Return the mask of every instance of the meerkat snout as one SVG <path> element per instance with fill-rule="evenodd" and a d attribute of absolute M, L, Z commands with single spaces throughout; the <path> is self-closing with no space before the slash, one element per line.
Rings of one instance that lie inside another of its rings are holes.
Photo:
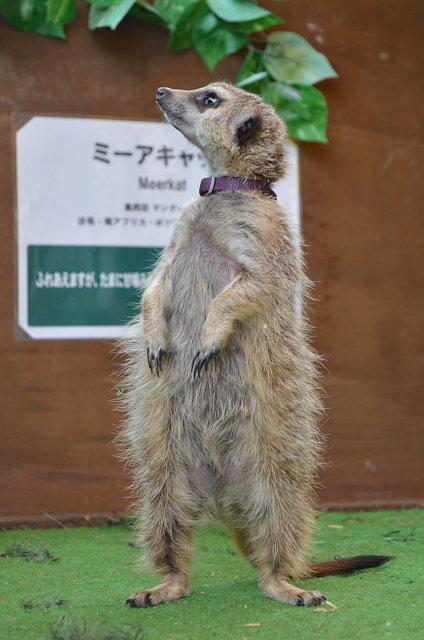
<path fill-rule="evenodd" d="M 160 102 L 161 99 L 165 97 L 168 92 L 168 89 L 163 87 L 159 87 L 157 90 L 156 97 L 156 101 L 159 102 Z"/>

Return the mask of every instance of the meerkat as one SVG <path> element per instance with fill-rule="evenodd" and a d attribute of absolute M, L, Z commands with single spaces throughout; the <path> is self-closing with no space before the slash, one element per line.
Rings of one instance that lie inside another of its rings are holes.
<path fill-rule="evenodd" d="M 303 310 L 310 283 L 304 273 L 301 244 L 289 219 L 279 205 L 270 186 L 284 174 L 286 127 L 275 111 L 258 96 L 221 81 L 193 91 L 158 88 L 156 100 L 167 121 L 202 151 L 213 173 L 202 195 L 184 208 L 169 242 L 150 276 L 142 298 L 142 312 L 137 316 L 122 346 L 126 354 L 124 403 L 126 411 L 122 439 L 134 478 L 139 536 L 148 560 L 163 578 L 159 586 L 135 592 L 126 602 L 133 607 L 153 606 L 189 595 L 189 568 L 194 527 L 207 516 L 224 521 L 247 560 L 257 569 L 264 594 L 280 602 L 307 606 L 325 601 L 321 592 L 294 587 L 288 579 L 327 575 L 382 564 L 387 556 L 367 556 L 324 563 L 308 564 L 309 545 L 314 519 L 314 484 L 320 460 L 321 440 L 318 424 L 322 412 L 317 371 L 318 358 L 310 345 Z"/>

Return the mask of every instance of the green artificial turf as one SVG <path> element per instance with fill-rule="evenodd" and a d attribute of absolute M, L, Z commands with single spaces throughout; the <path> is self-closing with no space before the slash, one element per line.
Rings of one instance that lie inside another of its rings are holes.
<path fill-rule="evenodd" d="M 257 575 L 236 550 L 225 528 L 217 526 L 200 529 L 196 536 L 197 551 L 193 558 L 191 596 L 156 608 L 134 609 L 125 606 L 125 600 L 134 590 L 154 586 L 157 582 L 154 575 L 137 572 L 136 567 L 139 551 L 131 545 L 132 533 L 129 527 L 119 526 L 92 528 L 0 531 L 0 564 L 1 580 L 0 607 L 0 635 L 1 639 L 100 640 L 213 640 L 274 639 L 278 638 L 302 640 L 331 638 L 337 640 L 362 638 L 396 640 L 424 638 L 424 510 L 324 513 L 319 518 L 315 555 L 316 560 L 363 554 L 392 554 L 396 558 L 382 567 L 344 576 L 305 580 L 297 583 L 305 588 L 319 589 L 338 609 L 322 605 L 317 608 L 290 607 L 265 598 L 257 584 Z"/>

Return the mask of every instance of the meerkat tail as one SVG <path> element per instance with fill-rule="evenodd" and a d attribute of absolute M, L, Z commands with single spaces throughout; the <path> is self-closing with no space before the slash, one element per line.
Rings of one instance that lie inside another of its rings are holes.
<path fill-rule="evenodd" d="M 353 572 L 353 571 L 377 567 L 382 565 L 391 560 L 394 556 L 370 555 L 363 555 L 347 558 L 341 558 L 336 560 L 313 563 L 308 565 L 309 575 L 308 577 L 322 577 L 332 575 L 340 575 Z"/>

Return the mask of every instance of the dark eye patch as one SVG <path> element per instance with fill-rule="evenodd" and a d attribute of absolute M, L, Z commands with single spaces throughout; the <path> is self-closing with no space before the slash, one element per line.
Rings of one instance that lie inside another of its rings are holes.
<path fill-rule="evenodd" d="M 194 97 L 195 103 L 199 110 L 202 112 L 209 108 L 217 108 L 222 102 L 221 98 L 214 92 L 210 91 L 211 92 L 205 91 L 207 92 L 202 92 L 198 94 Z"/>

